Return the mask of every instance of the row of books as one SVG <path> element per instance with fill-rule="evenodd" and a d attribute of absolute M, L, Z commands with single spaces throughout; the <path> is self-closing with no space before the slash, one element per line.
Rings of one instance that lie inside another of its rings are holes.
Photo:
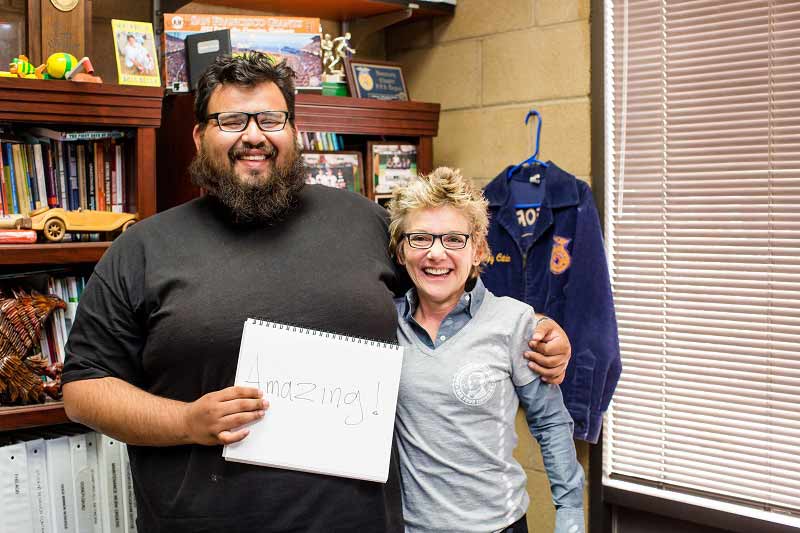
<path fill-rule="evenodd" d="M 123 132 L 111 131 L 60 132 L 46 128 L 31 128 L 23 131 L 0 134 L 0 215 L 19 214 L 27 216 L 34 210 L 46 207 L 59 207 L 69 210 L 86 209 L 121 212 L 127 207 L 126 156 L 127 143 Z"/>
<path fill-rule="evenodd" d="M 298 132 L 298 140 L 305 151 L 335 151 L 344 150 L 344 144 L 342 136 L 340 134 L 329 132 Z"/>
<path fill-rule="evenodd" d="M 58 296 L 66 303 L 66 310 L 57 309 L 46 323 L 40 342 L 42 355 L 52 363 L 64 362 L 66 340 L 75 317 L 79 300 L 85 286 L 86 280 L 83 276 L 74 276 L 54 277 L 48 278 L 48 293 Z"/>
<path fill-rule="evenodd" d="M 50 427 L 45 438 L 23 434 L 18 441 L 0 447 L 0 531 L 20 533 L 59 533 L 63 532 L 124 533 L 137 531 L 135 523 L 137 512 L 126 444 L 105 435 L 93 432 L 79 433 Z"/>

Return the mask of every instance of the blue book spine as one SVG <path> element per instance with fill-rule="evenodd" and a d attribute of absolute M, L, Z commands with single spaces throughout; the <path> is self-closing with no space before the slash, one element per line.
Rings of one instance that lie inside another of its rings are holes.
<path fill-rule="evenodd" d="M 4 145 L 5 151 L 5 155 L 10 174 L 12 208 L 14 214 L 19 214 L 21 213 L 18 200 L 16 182 L 15 168 L 13 162 L 13 156 L 10 142 Z"/>

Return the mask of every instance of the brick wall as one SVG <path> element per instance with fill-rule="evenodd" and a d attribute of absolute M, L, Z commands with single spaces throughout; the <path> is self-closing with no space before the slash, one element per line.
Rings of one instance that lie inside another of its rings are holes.
<path fill-rule="evenodd" d="M 590 0 L 459 0 L 453 18 L 435 18 L 386 29 L 386 57 L 403 65 L 412 99 L 442 103 L 439 134 L 434 143 L 434 164 L 458 167 L 480 185 L 487 183 L 508 165 L 523 161 L 533 152 L 535 128 L 522 122 L 529 109 L 537 109 L 544 118 L 539 159 L 551 159 L 564 169 L 589 182 L 591 161 L 590 98 Z M 554 512 L 538 446 L 531 437 L 520 413 L 516 422 L 520 442 L 515 454 L 528 473 L 528 488 L 532 501 L 528 514 L 529 529 L 537 533 L 552 532 Z M 579 458 L 588 476 L 589 447 L 586 443 L 576 442 Z M 584 500 L 588 517 L 588 484 Z"/>
<path fill-rule="evenodd" d="M 388 59 L 402 63 L 413 100 L 440 102 L 442 106 L 439 135 L 434 144 L 435 164 L 457 166 L 481 184 L 488 182 L 506 166 L 523 160 L 533 152 L 535 129 L 522 123 L 528 109 L 537 109 L 544 117 L 540 158 L 552 160 L 578 177 L 590 180 L 590 65 L 589 0 L 459 0 L 453 18 L 436 18 L 386 29 L 386 49 Z"/>

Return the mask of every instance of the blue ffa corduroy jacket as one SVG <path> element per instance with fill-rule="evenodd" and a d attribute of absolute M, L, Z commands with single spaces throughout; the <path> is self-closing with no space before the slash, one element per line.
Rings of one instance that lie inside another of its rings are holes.
<path fill-rule="evenodd" d="M 526 225 L 524 208 L 520 213 L 514 207 L 518 202 L 506 177 L 506 169 L 486 186 L 484 193 L 489 202 L 490 226 L 488 238 L 492 256 L 481 277 L 488 289 L 498 296 L 510 296 L 529 304 L 538 312 L 555 319 L 567 333 L 572 346 L 572 356 L 565 379 L 561 387 L 566 405 L 575 423 L 574 438 L 597 443 L 601 427 L 603 412 L 607 409 L 621 372 L 621 364 L 617 326 L 603 241 L 597 211 L 588 185 L 549 162 L 547 168 L 537 167 L 536 172 L 542 175 L 540 185 L 524 185 L 540 188 L 541 205 L 538 215 L 531 225 Z M 522 168 L 514 177 L 525 177 L 533 172 L 533 168 Z"/>

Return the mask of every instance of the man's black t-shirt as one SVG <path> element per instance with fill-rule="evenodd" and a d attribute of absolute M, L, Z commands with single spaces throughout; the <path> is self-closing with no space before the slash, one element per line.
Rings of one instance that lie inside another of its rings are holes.
<path fill-rule="evenodd" d="M 188 402 L 233 384 L 242 328 L 248 316 L 369 338 L 395 341 L 396 315 L 392 298 L 397 276 L 389 254 L 386 215 L 380 207 L 358 195 L 320 186 L 304 187 L 299 207 L 274 227 L 250 227 L 233 224 L 226 209 L 211 197 L 198 199 L 140 222 L 116 240 L 98 264 L 82 296 L 67 348 L 64 382 L 110 376 L 120 378 L 156 395 Z M 394 452 L 388 483 L 383 484 L 226 462 L 221 458 L 222 447 L 186 446 L 164 448 L 129 446 L 137 500 L 140 532 L 216 531 L 401 531 L 403 527 L 396 456 Z"/>

